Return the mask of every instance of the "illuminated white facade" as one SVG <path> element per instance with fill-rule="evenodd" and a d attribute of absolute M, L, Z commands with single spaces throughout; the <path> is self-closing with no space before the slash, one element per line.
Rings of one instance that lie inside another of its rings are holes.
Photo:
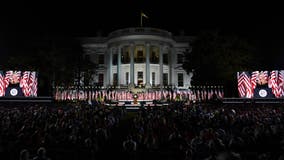
<path fill-rule="evenodd" d="M 96 69 L 96 75 L 94 75 L 94 83 L 107 87 L 114 86 L 123 88 L 127 87 L 144 86 L 147 88 L 168 86 L 169 85 L 179 88 L 188 88 L 191 84 L 192 73 L 187 74 L 185 70 L 183 70 L 182 65 L 183 58 L 186 51 L 191 51 L 190 44 L 194 38 L 186 36 L 174 36 L 169 32 L 164 30 L 153 28 L 143 28 L 128 28 L 119 30 L 112 32 L 106 37 L 99 37 L 83 38 L 81 42 L 86 56 L 87 54 L 93 62 L 99 66 Z"/>

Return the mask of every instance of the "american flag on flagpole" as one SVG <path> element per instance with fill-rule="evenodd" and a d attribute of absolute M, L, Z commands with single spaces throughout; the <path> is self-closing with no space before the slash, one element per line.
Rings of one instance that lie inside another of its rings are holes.
<path fill-rule="evenodd" d="M 238 90 L 240 98 L 241 97 L 245 97 L 246 93 L 245 86 L 243 84 L 244 79 L 242 78 L 244 78 L 243 75 L 244 72 L 240 73 L 241 72 L 237 72 L 238 86 Z"/>
<path fill-rule="evenodd" d="M 32 89 L 33 87 L 33 96 L 36 97 L 37 97 L 37 92 L 38 84 L 38 80 L 37 75 L 36 75 L 33 85 Z"/>
<path fill-rule="evenodd" d="M 258 79 L 259 71 L 254 71 L 253 73 L 252 71 L 251 78 L 251 87 L 254 88 L 256 87 L 256 84 Z"/>
<path fill-rule="evenodd" d="M 280 96 L 280 94 L 278 94 L 278 86 L 277 82 L 278 78 L 278 71 L 275 70 L 271 71 L 271 72 L 269 84 L 270 88 L 271 86 L 272 92 L 275 96 L 275 97 L 279 98 Z"/>
<path fill-rule="evenodd" d="M 29 96 L 34 96 L 34 88 L 36 84 L 35 85 L 36 81 L 36 72 L 31 72 L 29 82 L 28 86 L 29 84 Z"/>
<path fill-rule="evenodd" d="M 25 96 L 29 96 L 29 87 L 28 83 L 30 75 L 30 71 L 24 71 L 23 76 L 20 82 L 20 87 L 21 87 L 23 92 Z"/>
<path fill-rule="evenodd" d="M 6 87 L 5 80 L 3 73 L 3 71 L 0 71 L 0 97 L 4 96 L 5 94 Z"/>
<path fill-rule="evenodd" d="M 278 81 L 279 87 L 279 91 L 280 97 L 284 97 L 284 70 L 280 70 L 279 72 Z"/>
<path fill-rule="evenodd" d="M 4 79 L 5 84 L 5 88 L 7 88 L 11 79 L 12 79 L 13 71 L 7 71 Z"/>
<path fill-rule="evenodd" d="M 253 96 L 252 85 L 254 84 L 250 83 L 255 80 L 252 77 L 251 80 L 247 72 L 239 72 L 237 73 L 238 83 L 238 89 L 240 97 L 252 98 L 251 97 Z"/>

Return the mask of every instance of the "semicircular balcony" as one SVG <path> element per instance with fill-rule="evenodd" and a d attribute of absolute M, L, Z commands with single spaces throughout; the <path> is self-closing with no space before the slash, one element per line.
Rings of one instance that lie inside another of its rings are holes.
<path fill-rule="evenodd" d="M 108 36 L 109 39 L 122 36 L 131 35 L 154 35 L 163 37 L 168 38 L 172 38 L 172 33 L 168 32 L 168 31 L 156 28 L 142 27 L 132 27 L 134 28 L 130 28 L 120 29 L 110 33 Z"/>

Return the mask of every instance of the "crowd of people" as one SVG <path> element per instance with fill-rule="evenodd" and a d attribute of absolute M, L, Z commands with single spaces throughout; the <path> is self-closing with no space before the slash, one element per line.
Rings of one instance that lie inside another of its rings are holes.
<path fill-rule="evenodd" d="M 24 150 L 22 154 L 25 155 L 30 154 L 29 158 L 38 157 L 37 150 L 41 148 L 47 152 L 52 159 L 93 159 L 96 153 L 101 150 L 111 136 L 111 131 L 118 123 L 124 111 L 118 108 L 111 109 L 107 108 L 92 107 L 85 104 L 78 104 L 73 104 L 64 106 L 48 107 L 38 105 L 24 106 L 20 106 L 13 108 L 1 107 L 0 112 L 0 157 L 8 157 L 5 159 L 18 159 L 20 151 Z"/>
<path fill-rule="evenodd" d="M 130 135 L 128 135 L 135 143 L 135 148 L 132 149 L 137 152 L 136 157 L 146 156 L 149 151 L 153 153 L 162 153 L 162 157 L 170 159 L 204 160 L 223 159 L 272 159 L 279 160 L 284 158 L 284 130 L 283 125 L 284 119 L 284 113 L 282 109 L 266 105 L 257 107 L 251 106 L 220 105 L 216 106 L 203 104 L 189 107 L 185 109 L 169 108 L 149 110 L 141 110 L 133 120 Z"/>
<path fill-rule="evenodd" d="M 48 106 L 35 104 L 12 107 L 0 107 L 0 156 L 7 160 L 14 159 L 26 160 L 27 159 L 52 159 L 50 160 L 65 159 L 71 160 L 80 159 L 101 159 L 114 158 L 133 159 L 137 160 L 144 159 L 166 159 L 189 160 L 223 160 L 227 159 L 246 160 L 254 159 L 263 160 L 284 160 L 284 111 L 281 105 L 267 104 L 240 104 L 236 105 L 232 104 L 193 104 L 186 106 L 179 103 L 174 103 L 166 107 L 157 107 L 142 108 L 134 112 L 127 111 L 122 107 L 110 107 L 94 105 L 90 105 L 85 103 L 66 104 L 55 104 L 55 106 Z"/>

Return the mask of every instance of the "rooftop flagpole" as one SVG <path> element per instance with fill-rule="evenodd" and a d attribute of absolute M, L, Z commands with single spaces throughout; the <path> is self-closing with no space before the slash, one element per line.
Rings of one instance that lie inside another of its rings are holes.
<path fill-rule="evenodd" d="M 143 27 L 143 17 L 148 18 L 148 16 L 141 11 L 140 18 L 140 27 Z"/>
<path fill-rule="evenodd" d="M 142 13 L 142 12 L 141 10 L 140 15 L 140 27 L 144 27 L 143 26 Z"/>

